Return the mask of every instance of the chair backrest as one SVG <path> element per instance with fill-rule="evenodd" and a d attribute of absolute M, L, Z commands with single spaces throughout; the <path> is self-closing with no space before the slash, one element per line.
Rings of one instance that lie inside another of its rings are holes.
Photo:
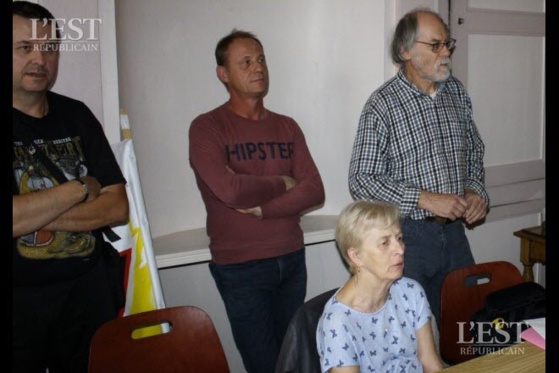
<path fill-rule="evenodd" d="M 518 268 L 511 263 L 503 261 L 495 261 L 468 266 L 457 269 L 447 274 L 443 282 L 441 293 L 441 314 L 440 343 L 441 357 L 448 363 L 456 364 L 476 357 L 471 348 L 474 343 L 469 328 L 472 314 L 485 306 L 485 297 L 494 291 L 518 284 L 523 283 L 523 278 Z"/>
<path fill-rule="evenodd" d="M 229 372 L 227 360 L 218 335 L 213 323 L 207 313 L 197 307 L 191 306 L 178 306 L 129 315 L 109 321 L 101 326 L 94 335 L 90 346 L 89 373 L 124 372 Z"/>
<path fill-rule="evenodd" d="M 316 341 L 316 332 L 319 319 L 322 314 L 325 304 L 337 290 L 336 288 L 318 295 L 304 303 L 296 312 L 291 320 L 285 335 L 280 351 L 276 368 L 275 373 L 321 373 L 320 363 Z"/>

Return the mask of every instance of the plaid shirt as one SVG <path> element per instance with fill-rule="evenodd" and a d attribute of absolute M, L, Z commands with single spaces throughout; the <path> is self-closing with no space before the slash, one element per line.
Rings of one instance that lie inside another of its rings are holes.
<path fill-rule="evenodd" d="M 452 76 L 439 86 L 434 98 L 423 92 L 410 82 L 400 69 L 397 75 L 388 81 L 371 95 L 363 108 L 350 162 L 349 183 L 350 191 L 354 199 L 383 200 L 399 206 L 403 216 L 419 219 L 434 215 L 428 211 L 417 208 L 420 192 L 424 190 L 436 193 L 446 193 L 464 196 L 465 189 L 472 189 L 489 203 L 489 198 L 484 187 L 484 169 L 483 164 L 484 146 L 473 120 L 471 101 L 462 84 Z"/>

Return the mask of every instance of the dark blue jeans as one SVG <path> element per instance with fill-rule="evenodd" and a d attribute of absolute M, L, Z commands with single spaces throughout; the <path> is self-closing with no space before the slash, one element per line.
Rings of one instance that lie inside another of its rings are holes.
<path fill-rule="evenodd" d="M 267 373 L 274 372 L 276 362 L 284 335 L 290 320 L 295 312 L 305 301 L 307 278 L 305 255 L 305 248 L 279 257 L 245 262 L 237 264 L 221 265 L 210 263 L 209 267 L 225 305 L 226 310 L 231 326 L 234 339 L 248 373 Z"/>
<path fill-rule="evenodd" d="M 442 283 L 447 273 L 457 268 L 474 264 L 474 259 L 465 232 L 464 224 L 460 221 L 444 225 L 440 225 L 435 222 L 430 222 L 422 220 L 413 220 L 406 218 L 401 223 L 405 246 L 404 263 L 404 276 L 415 279 L 423 286 L 433 313 L 440 329 L 440 300 Z"/>

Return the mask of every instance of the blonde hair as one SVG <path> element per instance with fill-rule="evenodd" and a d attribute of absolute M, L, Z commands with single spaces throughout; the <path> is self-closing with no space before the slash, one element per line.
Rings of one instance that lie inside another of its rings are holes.
<path fill-rule="evenodd" d="M 398 207 L 389 203 L 381 201 L 370 201 L 360 200 L 352 203 L 345 207 L 340 214 L 337 224 L 335 233 L 335 237 L 339 252 L 348 265 L 351 274 L 356 274 L 356 269 L 354 263 L 350 259 L 348 253 L 350 248 L 360 249 L 363 243 L 366 233 L 373 228 L 382 229 L 390 227 L 396 223 L 399 224 L 400 214 Z"/>

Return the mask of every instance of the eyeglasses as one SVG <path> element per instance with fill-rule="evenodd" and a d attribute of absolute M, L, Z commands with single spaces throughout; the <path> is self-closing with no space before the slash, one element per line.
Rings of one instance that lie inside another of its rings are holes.
<path fill-rule="evenodd" d="M 417 43 L 425 44 L 431 46 L 432 50 L 434 53 L 438 53 L 442 50 L 443 46 L 447 48 L 448 50 L 452 50 L 455 48 L 456 40 L 454 39 L 449 39 L 449 40 L 442 42 L 430 43 L 419 41 L 414 41 Z"/>

